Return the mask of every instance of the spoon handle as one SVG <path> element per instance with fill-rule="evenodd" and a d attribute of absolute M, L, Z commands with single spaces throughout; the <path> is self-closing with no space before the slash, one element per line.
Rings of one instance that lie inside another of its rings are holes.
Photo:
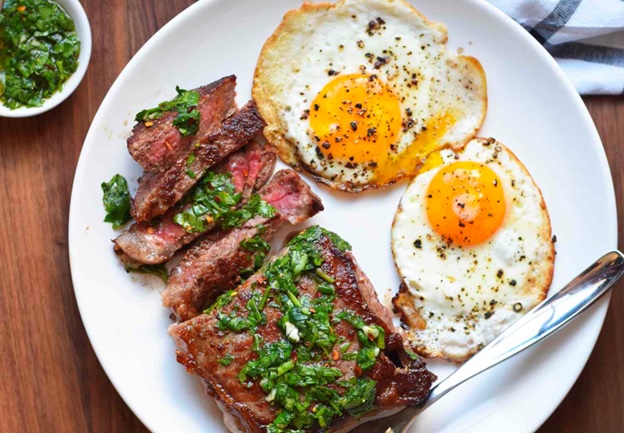
<path fill-rule="evenodd" d="M 512 325 L 451 375 L 432 388 L 426 401 L 417 406 L 408 408 L 387 419 L 380 419 L 356 428 L 353 432 L 365 431 L 369 433 L 400 433 L 405 431 L 419 414 L 443 396 L 464 382 L 544 339 L 560 329 L 602 297 L 624 272 L 624 255 L 617 250 L 603 256 L 559 291 L 541 303 Z"/>

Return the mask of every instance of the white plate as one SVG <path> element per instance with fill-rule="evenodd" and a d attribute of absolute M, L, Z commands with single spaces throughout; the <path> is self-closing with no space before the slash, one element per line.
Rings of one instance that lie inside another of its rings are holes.
<path fill-rule="evenodd" d="M 118 392 L 147 427 L 156 432 L 202 432 L 225 431 L 215 404 L 205 396 L 199 382 L 175 362 L 174 345 L 166 334 L 170 314 L 160 304 L 159 284 L 154 278 L 127 275 L 113 253 L 110 241 L 117 234 L 103 221 L 100 184 L 117 172 L 126 176 L 134 187 L 141 170 L 127 153 L 125 141 L 135 112 L 171 96 L 176 83 L 189 89 L 235 72 L 238 77 L 239 104 L 249 99 L 253 70 L 262 44 L 279 23 L 284 13 L 300 4 L 299 0 L 209 0 L 197 3 L 178 16 L 147 43 L 124 70 L 101 105 L 85 142 L 74 181 L 69 226 L 70 259 L 76 295 L 87 333 L 101 363 Z M 526 165 L 542 189 L 551 215 L 558 251 L 553 290 L 559 288 L 601 254 L 617 246 L 616 212 L 613 188 L 606 157 L 593 124 L 581 100 L 549 55 L 519 26 L 487 3 L 475 0 L 418 0 L 413 3 L 427 16 L 448 26 L 451 48 L 461 48 L 480 59 L 488 75 L 490 107 L 481 135 L 494 136 L 510 147 Z M 424 414 L 414 425 L 418 433 L 439 432 L 521 432 L 532 432 L 553 412 L 576 380 L 594 346 L 609 302 L 605 299 L 551 340 L 488 372 L 444 398 Z M 405 183 L 379 192 L 354 195 L 333 192 L 322 186 L 313 185 L 328 209 L 312 221 L 337 232 L 353 244 L 355 255 L 385 301 L 399 283 L 391 258 L 389 238 L 391 221 Z M 431 362 L 432 369 L 443 378 L 455 367 Z"/>

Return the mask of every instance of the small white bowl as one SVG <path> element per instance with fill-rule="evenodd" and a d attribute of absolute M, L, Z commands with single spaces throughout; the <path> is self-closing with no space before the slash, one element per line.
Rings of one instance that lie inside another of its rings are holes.
<path fill-rule="evenodd" d="M 55 93 L 51 97 L 44 101 L 43 105 L 39 107 L 23 107 L 12 110 L 5 106 L 0 101 L 0 117 L 18 118 L 38 115 L 47 111 L 57 106 L 71 95 L 80 83 L 85 75 L 89 62 L 91 54 L 92 42 L 91 31 L 87 16 L 82 6 L 78 0 L 52 0 L 59 4 L 73 20 L 75 25 L 76 31 L 81 43 L 80 53 L 78 60 L 79 64 L 77 69 L 64 84 L 62 90 Z"/>

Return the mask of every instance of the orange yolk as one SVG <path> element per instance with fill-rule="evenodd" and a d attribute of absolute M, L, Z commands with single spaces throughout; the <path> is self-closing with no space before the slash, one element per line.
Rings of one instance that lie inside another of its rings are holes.
<path fill-rule="evenodd" d="M 428 188 L 426 202 L 426 210 L 430 225 L 438 233 L 453 243 L 466 246 L 479 244 L 487 240 L 495 233 L 502 223 L 506 212 L 505 198 L 501 182 L 495 172 L 487 166 L 474 162 L 456 162 L 441 169 L 432 179 Z"/>
<path fill-rule="evenodd" d="M 350 163 L 378 163 L 380 158 L 386 158 L 399 135 L 402 126 L 401 107 L 398 99 L 388 87 L 376 77 L 359 74 L 351 74 L 337 77 L 328 83 L 315 98 L 310 108 L 310 125 L 314 134 L 319 140 L 318 144 L 321 151 L 328 158 Z"/>

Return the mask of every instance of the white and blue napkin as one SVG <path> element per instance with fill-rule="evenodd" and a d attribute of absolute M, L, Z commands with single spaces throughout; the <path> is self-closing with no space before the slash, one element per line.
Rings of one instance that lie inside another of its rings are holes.
<path fill-rule="evenodd" d="M 557 61 L 580 94 L 624 94 L 624 0 L 488 0 L 519 23 L 549 51 Z"/>

